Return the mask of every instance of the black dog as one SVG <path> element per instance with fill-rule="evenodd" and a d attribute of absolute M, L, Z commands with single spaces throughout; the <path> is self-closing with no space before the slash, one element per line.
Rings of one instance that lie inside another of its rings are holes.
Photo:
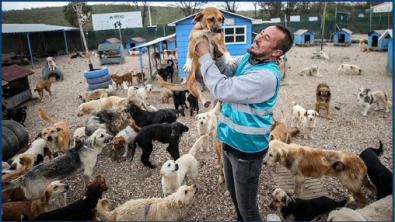
<path fill-rule="evenodd" d="M 190 92 L 187 90 L 185 91 L 172 91 L 173 93 L 173 99 L 175 107 L 175 109 L 179 110 L 178 109 L 178 108 L 180 105 L 183 109 L 184 108 L 188 109 L 188 107 L 185 102 L 186 100 L 186 92 Z"/>
<path fill-rule="evenodd" d="M 126 117 L 122 117 L 122 113 L 114 109 L 108 108 L 110 109 L 104 109 L 93 114 L 92 115 L 88 120 L 85 127 L 85 135 L 89 137 L 98 129 L 101 128 L 108 130 L 106 131 L 113 136 L 117 135 L 122 129 L 126 128 L 126 126 L 130 124 Z"/>
<path fill-rule="evenodd" d="M 80 56 L 78 55 L 73 55 L 69 58 L 74 59 Z"/>
<path fill-rule="evenodd" d="M 134 120 L 137 126 L 142 127 L 153 124 L 162 123 L 172 123 L 176 121 L 177 119 L 176 112 L 175 112 L 171 109 L 161 109 L 157 111 L 151 112 L 146 111 L 141 109 L 141 108 L 134 104 L 129 104 L 124 111 L 125 112 L 130 113 L 130 114 Z"/>
<path fill-rule="evenodd" d="M 188 127 L 178 122 L 175 122 L 170 124 L 153 124 L 142 128 L 134 140 L 132 146 L 132 156 L 131 161 L 133 160 L 135 151 L 137 144 L 142 148 L 142 153 L 141 160 L 144 165 L 150 168 L 156 168 L 156 166 L 152 165 L 149 160 L 149 156 L 150 156 L 153 150 L 153 146 L 152 141 L 156 140 L 162 143 L 170 143 L 166 150 L 169 152 L 174 160 L 176 160 L 180 157 L 179 150 L 179 144 L 180 138 L 185 131 L 186 133 L 189 129 Z"/>
<path fill-rule="evenodd" d="M 171 62 L 171 65 L 169 65 L 165 68 L 163 68 L 159 69 L 158 73 L 166 82 L 167 80 L 167 79 L 170 75 L 171 81 L 171 83 L 173 83 L 173 79 L 174 67 L 173 69 L 174 64 L 172 60 L 168 60 L 167 63 Z"/>
<path fill-rule="evenodd" d="M 21 106 L 23 107 L 11 108 L 6 110 L 6 119 L 13 120 L 23 125 L 24 127 L 24 122 L 26 118 L 27 114 L 26 112 L 27 106 Z"/>
<path fill-rule="evenodd" d="M 196 110 L 198 115 L 199 111 L 199 105 L 198 98 L 193 95 L 194 94 L 189 94 L 187 99 L 190 105 L 190 113 L 192 118 L 193 114 L 193 110 Z"/>
<path fill-rule="evenodd" d="M 377 190 L 377 200 L 381 199 L 387 196 L 392 194 L 392 175 L 391 171 L 384 166 L 380 161 L 378 157 L 383 153 L 383 145 L 380 140 L 380 149 L 372 148 L 368 148 L 363 151 L 359 156 L 364 162 L 367 167 L 367 172 L 370 179 L 376 188 Z"/>

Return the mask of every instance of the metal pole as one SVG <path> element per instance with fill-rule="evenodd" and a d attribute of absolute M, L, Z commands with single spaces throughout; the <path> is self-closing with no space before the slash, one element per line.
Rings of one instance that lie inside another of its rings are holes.
<path fill-rule="evenodd" d="M 372 5 L 370 5 L 370 27 L 369 32 L 373 31 L 372 30 Z"/>
<path fill-rule="evenodd" d="M 32 54 L 30 43 L 29 33 L 26 33 L 28 46 L 31 60 L 32 67 L 34 70 L 34 60 Z"/>
<path fill-rule="evenodd" d="M 325 2 L 324 7 L 322 19 L 322 25 L 321 40 L 321 51 L 323 51 L 323 40 L 325 25 L 325 14 L 326 10 L 327 2 Z"/>
<path fill-rule="evenodd" d="M 68 51 L 68 46 L 66 36 L 65 30 L 63 30 L 64 38 L 65 42 L 65 46 L 66 50 L 65 48 L 66 52 L 64 53 L 69 54 Z"/>

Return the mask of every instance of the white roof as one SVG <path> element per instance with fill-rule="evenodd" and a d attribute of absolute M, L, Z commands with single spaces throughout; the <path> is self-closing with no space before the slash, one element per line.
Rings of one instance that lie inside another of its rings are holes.
<path fill-rule="evenodd" d="M 159 38 L 156 39 L 146 43 L 132 48 L 133 49 L 144 47 L 152 45 L 156 43 L 161 42 L 168 39 L 176 36 L 176 33 L 173 34 L 168 36 L 167 36 Z"/>
<path fill-rule="evenodd" d="M 380 36 L 379 40 L 381 40 L 385 38 L 386 38 L 389 34 L 392 39 L 393 37 L 393 30 L 392 29 L 388 29 Z"/>
<path fill-rule="evenodd" d="M 242 15 L 237 14 L 227 11 L 219 9 L 219 11 L 223 12 L 236 16 L 244 18 L 251 21 L 252 21 L 256 20 Z M 175 24 L 181 21 L 189 19 L 191 17 L 195 17 L 197 13 L 194 14 L 179 20 L 173 22 L 168 24 L 168 25 L 173 24 Z"/>
<path fill-rule="evenodd" d="M 80 29 L 78 28 L 72 27 L 60 26 L 41 24 L 2 24 L 2 33 L 25 33 L 38 32 L 57 31 L 64 30 L 66 31 L 74 29 Z"/>

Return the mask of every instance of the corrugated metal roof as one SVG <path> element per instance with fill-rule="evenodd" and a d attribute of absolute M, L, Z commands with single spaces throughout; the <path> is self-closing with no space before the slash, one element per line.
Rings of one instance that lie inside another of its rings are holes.
<path fill-rule="evenodd" d="M 147 40 L 141 37 L 133 37 L 135 38 L 131 38 L 129 39 L 138 43 L 143 42 L 144 42 Z"/>
<path fill-rule="evenodd" d="M 41 24 L 2 24 L 2 33 L 23 33 L 40 32 L 44 32 L 65 30 L 66 31 L 76 29 L 80 29 L 78 28 L 72 27 L 60 26 Z"/>
<path fill-rule="evenodd" d="M 146 43 L 132 48 L 133 49 L 144 47 L 149 46 L 162 41 L 176 36 L 176 33 L 173 34 L 168 36 L 167 36 L 159 38 L 156 39 Z"/>
<path fill-rule="evenodd" d="M 306 29 L 299 29 L 299 30 L 293 33 L 293 34 L 297 35 L 301 35 L 305 33 L 306 32 L 311 32 L 314 36 L 315 34 L 315 33 L 310 31 Z"/>
<path fill-rule="evenodd" d="M 380 35 L 381 36 L 388 30 L 373 30 L 373 31 L 368 33 L 368 35 L 373 34 L 371 33 L 376 33 Z"/>
<path fill-rule="evenodd" d="M 245 16 L 233 13 L 228 11 L 222 10 L 219 9 L 219 11 L 230 14 L 236 16 L 244 18 L 252 21 L 254 20 L 256 20 Z M 175 21 L 171 23 L 168 24 L 175 24 L 181 21 L 183 21 L 189 19 L 191 17 L 195 17 L 197 13 L 194 14 L 179 20 Z M 225 19 L 226 21 L 226 18 Z"/>
<path fill-rule="evenodd" d="M 117 43 L 113 44 L 99 44 L 98 49 L 98 51 L 105 51 L 112 50 L 116 50 L 120 49 L 120 47 L 121 43 Z"/>
<path fill-rule="evenodd" d="M 107 39 L 100 43 L 100 44 L 106 41 L 110 42 L 112 44 L 121 43 L 121 40 L 117 38 L 111 38 Z"/>
<path fill-rule="evenodd" d="M 381 40 L 388 37 L 389 34 L 390 38 L 393 38 L 393 30 L 392 29 L 388 29 L 381 35 L 382 36 L 378 39 Z"/>
<path fill-rule="evenodd" d="M 9 82 L 25 77 L 29 75 L 34 74 L 34 72 L 32 71 L 19 66 L 19 65 L 14 64 L 14 65 L 2 67 L 2 80 Z"/>
<path fill-rule="evenodd" d="M 172 42 L 173 42 L 177 39 L 173 37 L 168 39 L 167 40 L 167 41 Z"/>

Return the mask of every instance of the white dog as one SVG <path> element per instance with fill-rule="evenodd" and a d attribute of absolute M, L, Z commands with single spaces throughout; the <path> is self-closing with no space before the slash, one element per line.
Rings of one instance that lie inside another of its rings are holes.
<path fill-rule="evenodd" d="M 195 142 L 193 146 L 190 150 L 188 154 L 185 154 L 175 161 L 173 160 L 169 160 L 165 162 L 160 171 L 162 186 L 164 197 L 166 197 L 171 194 L 177 191 L 178 188 L 181 187 L 182 182 L 186 174 L 188 174 L 188 177 L 195 183 L 197 182 L 198 172 L 198 163 L 195 157 L 196 152 L 197 148 L 201 146 L 204 139 L 205 139 L 206 135 L 203 135 Z"/>
<path fill-rule="evenodd" d="M 377 107 L 373 110 L 379 110 L 380 104 L 379 105 L 380 102 L 385 106 L 387 114 L 389 112 L 389 108 L 392 104 L 385 93 L 382 91 L 378 91 L 370 92 L 370 89 L 360 88 L 357 96 L 358 100 L 358 105 L 360 106 L 364 106 L 364 110 L 362 112 L 363 116 L 366 116 L 368 111 L 369 111 L 371 104 L 375 103 Z"/>
<path fill-rule="evenodd" d="M 48 57 L 46 60 L 48 65 L 51 70 L 55 70 L 57 66 L 55 62 L 52 57 Z"/>
<path fill-rule="evenodd" d="M 318 66 L 312 65 L 314 66 L 312 66 L 308 68 L 304 68 L 299 75 L 302 76 L 314 76 L 320 78 L 322 78 L 322 75 L 319 74 Z"/>
<path fill-rule="evenodd" d="M 199 136 L 206 135 L 207 135 L 207 139 L 205 144 L 206 150 L 208 153 L 210 151 L 209 144 L 209 134 L 216 130 L 217 124 L 217 116 L 219 113 L 221 107 L 221 103 L 217 102 L 216 106 L 211 110 L 207 112 L 198 114 L 194 117 L 197 121 L 196 126 L 197 126 L 198 134 Z M 203 146 L 201 146 L 200 151 L 203 151 Z"/>
<path fill-rule="evenodd" d="M 34 141 L 33 142 L 26 152 L 20 154 L 12 158 L 11 169 L 14 170 L 20 169 L 22 166 L 22 164 L 20 162 L 20 158 L 23 156 L 27 155 L 31 155 L 33 157 L 35 164 L 33 165 L 35 165 L 42 161 L 44 158 L 46 152 L 49 152 L 47 141 L 41 138 L 40 138 Z"/>
<path fill-rule="evenodd" d="M 129 53 L 129 56 L 139 56 L 140 54 L 140 52 L 136 50 L 137 51 L 133 51 L 131 48 L 128 53 Z"/>
<path fill-rule="evenodd" d="M 123 157 L 127 157 L 129 144 L 133 142 L 133 141 L 137 135 L 140 129 L 135 125 L 135 121 L 132 121 L 132 123 L 116 135 L 113 140 L 113 148 L 111 149 L 115 150 L 124 145 L 125 149 L 125 153 L 124 153 Z"/>
<path fill-rule="evenodd" d="M 320 51 L 320 57 L 325 60 L 329 60 L 329 56 L 328 55 L 323 52 L 325 51 Z"/>
<path fill-rule="evenodd" d="M 128 90 L 128 96 L 133 94 L 136 90 L 137 91 L 137 95 L 142 101 L 146 103 L 147 102 L 147 98 L 150 94 L 153 89 L 154 89 L 152 84 L 147 84 L 147 85 L 141 88 L 136 89 L 134 86 L 129 87 Z"/>
<path fill-rule="evenodd" d="M 362 71 L 359 67 L 355 65 L 345 64 L 341 64 L 338 69 L 338 73 L 341 74 L 362 74 Z"/>
<path fill-rule="evenodd" d="M 292 112 L 291 112 L 293 117 L 292 119 L 291 128 L 296 127 L 300 128 L 298 127 L 302 124 L 302 130 L 304 133 L 304 138 L 307 139 L 308 137 L 313 138 L 312 135 L 313 128 L 315 128 L 316 124 L 316 118 L 319 114 L 314 110 L 307 110 L 307 111 L 301 106 L 294 102 L 292 102 L 294 106 Z"/>
<path fill-rule="evenodd" d="M 85 131 L 85 127 L 80 127 L 75 130 L 73 135 L 74 143 L 72 147 L 75 147 L 77 143 L 84 142 L 87 137 L 86 136 Z"/>

